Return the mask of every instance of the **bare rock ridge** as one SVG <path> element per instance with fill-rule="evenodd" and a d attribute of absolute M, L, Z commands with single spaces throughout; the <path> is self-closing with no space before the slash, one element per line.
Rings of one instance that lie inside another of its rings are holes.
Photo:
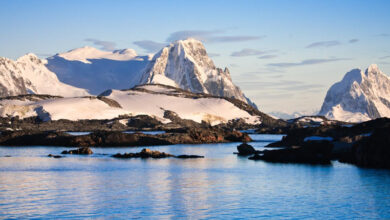
<path fill-rule="evenodd" d="M 382 117 L 390 117 L 390 78 L 378 68 L 377 64 L 372 64 L 364 71 L 358 69 L 354 69 L 345 74 L 345 75 L 341 81 L 334 84 L 328 91 L 319 114 L 335 120 L 351 122 L 358 122 L 365 121 Z"/>
<path fill-rule="evenodd" d="M 229 71 L 226 67 L 225 69 L 217 68 L 207 54 L 205 47 L 200 41 L 191 38 L 186 40 L 180 40 L 170 44 L 162 49 L 157 53 L 146 67 L 140 79 L 139 84 L 163 84 L 177 87 L 196 93 L 202 93 L 225 97 L 234 98 L 242 101 L 248 103 L 247 99 L 239 88 L 233 84 Z"/>

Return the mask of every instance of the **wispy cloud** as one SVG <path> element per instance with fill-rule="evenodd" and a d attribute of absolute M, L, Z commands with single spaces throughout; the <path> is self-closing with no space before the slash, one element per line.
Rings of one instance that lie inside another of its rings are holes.
<path fill-rule="evenodd" d="M 379 57 L 379 59 L 385 59 L 390 58 L 390 55 L 385 56 Z"/>
<path fill-rule="evenodd" d="M 171 33 L 167 39 L 166 40 L 167 42 L 171 42 L 179 40 L 186 39 L 192 37 L 200 40 L 204 40 L 218 34 L 224 33 L 224 31 L 220 30 L 213 30 L 209 31 L 201 30 L 184 30 L 182 31 L 178 31 Z"/>
<path fill-rule="evenodd" d="M 172 42 L 189 38 L 194 38 L 200 40 L 204 42 L 214 43 L 225 42 L 239 42 L 257 40 L 264 38 L 266 36 L 261 36 L 239 35 L 232 35 L 234 36 L 225 35 L 226 30 L 184 30 L 180 31 L 174 32 L 170 34 L 166 41 L 168 42 Z"/>
<path fill-rule="evenodd" d="M 288 62 L 272 63 L 266 64 L 269 66 L 286 68 L 290 67 L 301 66 L 319 64 L 333 62 L 347 60 L 351 60 L 348 58 L 330 58 L 326 59 L 310 59 L 304 60 L 300 62 Z"/>
<path fill-rule="evenodd" d="M 263 50 L 265 51 L 253 49 L 247 48 L 245 48 L 240 51 L 239 51 L 234 52 L 230 55 L 236 57 L 251 56 L 262 55 L 273 52 L 277 51 L 275 50 Z"/>
<path fill-rule="evenodd" d="M 308 48 L 324 47 L 329 47 L 336 46 L 342 44 L 338 41 L 335 40 L 331 41 L 324 41 L 316 42 L 312 43 L 305 47 Z"/>
<path fill-rule="evenodd" d="M 84 40 L 90 42 L 91 42 L 95 45 L 100 46 L 102 50 L 111 51 L 115 50 L 116 43 L 109 41 L 104 41 L 92 38 L 88 38 Z"/>
<path fill-rule="evenodd" d="M 258 59 L 270 59 L 278 57 L 277 55 L 266 55 L 262 56 L 259 56 Z"/>
<path fill-rule="evenodd" d="M 359 39 L 352 39 L 347 42 L 351 43 L 355 43 L 359 41 Z"/>
<path fill-rule="evenodd" d="M 382 37 L 390 37 L 390 34 L 386 33 L 380 33 L 382 34 L 378 34 L 377 36 Z"/>
<path fill-rule="evenodd" d="M 166 45 L 165 43 L 161 43 L 149 40 L 144 40 L 140 41 L 136 41 L 132 43 L 146 50 L 147 52 L 152 53 L 156 52 Z"/>

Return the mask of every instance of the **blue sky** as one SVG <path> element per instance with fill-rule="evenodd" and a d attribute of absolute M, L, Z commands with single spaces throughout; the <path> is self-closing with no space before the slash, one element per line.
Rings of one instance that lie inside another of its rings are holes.
<path fill-rule="evenodd" d="M 0 10 L 0 18 L 2 22 L 2 31 L 0 35 L 0 55 L 14 59 L 28 52 L 33 52 L 43 57 L 86 45 L 108 49 L 133 48 L 140 54 L 150 53 L 170 41 L 188 36 L 193 36 L 204 41 L 207 50 L 218 67 L 229 67 L 234 82 L 264 111 L 281 111 L 288 112 L 319 109 L 327 90 L 334 82 L 339 81 L 346 72 L 354 68 L 367 68 L 370 63 L 377 63 L 384 73 L 390 74 L 390 1 L 338 1 L 334 0 L 322 1 L 153 1 L 70 1 L 25 1 L 3 1 Z"/>

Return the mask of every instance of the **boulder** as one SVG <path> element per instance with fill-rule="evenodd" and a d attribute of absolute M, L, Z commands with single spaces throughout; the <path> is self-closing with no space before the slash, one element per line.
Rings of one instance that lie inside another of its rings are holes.
<path fill-rule="evenodd" d="M 246 143 L 243 143 L 238 146 L 237 145 L 238 155 L 251 155 L 256 153 L 256 150 L 253 148 L 254 147 Z"/>

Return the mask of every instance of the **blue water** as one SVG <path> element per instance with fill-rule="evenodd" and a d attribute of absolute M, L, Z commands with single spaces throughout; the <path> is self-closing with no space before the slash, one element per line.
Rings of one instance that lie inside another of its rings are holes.
<path fill-rule="evenodd" d="M 192 154 L 205 155 L 204 159 L 192 159 L 182 160 L 173 158 L 161 159 L 116 159 L 106 155 L 121 152 L 137 152 L 143 148 L 93 148 L 95 154 L 90 156 L 71 155 L 64 158 L 57 159 L 45 157 L 48 153 L 57 154 L 67 148 L 51 147 L 0 147 L 0 218 L 117 218 L 126 219 L 130 218 L 165 219 L 189 218 L 193 219 L 220 218 L 230 219 L 234 218 L 297 219 L 369 219 L 390 218 L 390 171 L 385 170 L 365 169 L 336 162 L 329 166 L 319 166 L 269 163 L 249 160 L 245 157 L 239 157 L 233 154 L 238 143 L 217 144 L 160 146 L 149 148 L 175 154 Z M 251 143 L 259 150 L 268 143 L 260 140 L 278 139 L 282 136 L 255 136 L 258 141 Z"/>

